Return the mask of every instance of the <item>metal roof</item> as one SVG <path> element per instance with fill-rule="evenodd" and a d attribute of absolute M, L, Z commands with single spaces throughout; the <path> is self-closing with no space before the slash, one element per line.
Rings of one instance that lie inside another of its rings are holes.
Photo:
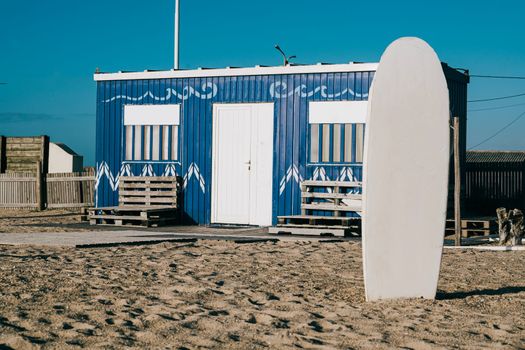
<path fill-rule="evenodd" d="M 153 79 L 180 78 L 214 77 L 227 76 L 246 76 L 269 75 L 296 74 L 321 73 L 358 72 L 377 71 L 377 63 L 352 63 L 343 64 L 326 64 L 304 65 L 272 66 L 270 67 L 260 66 L 241 68 L 230 67 L 218 69 L 208 69 L 178 70 L 156 71 L 147 70 L 142 72 L 129 72 L 107 73 L 100 72 L 94 74 L 94 81 L 101 81 L 128 80 Z"/>
<path fill-rule="evenodd" d="M 78 154 L 65 144 L 63 143 L 55 142 L 51 142 L 53 143 L 57 146 L 63 150 L 67 153 L 74 156 L 78 156 Z"/>
<path fill-rule="evenodd" d="M 514 163 L 525 162 L 525 151 L 479 151 L 467 151 L 466 155 L 466 159 L 467 163 Z"/>

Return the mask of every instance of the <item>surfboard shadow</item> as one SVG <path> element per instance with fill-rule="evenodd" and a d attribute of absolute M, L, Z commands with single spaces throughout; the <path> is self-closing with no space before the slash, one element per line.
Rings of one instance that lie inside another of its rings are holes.
<path fill-rule="evenodd" d="M 475 290 L 463 292 L 437 292 L 436 297 L 437 300 L 446 300 L 463 299 L 470 296 L 490 296 L 497 295 L 514 294 L 522 292 L 525 292 L 525 286 L 512 286 L 508 287 L 503 287 L 496 289 L 485 289 Z"/>

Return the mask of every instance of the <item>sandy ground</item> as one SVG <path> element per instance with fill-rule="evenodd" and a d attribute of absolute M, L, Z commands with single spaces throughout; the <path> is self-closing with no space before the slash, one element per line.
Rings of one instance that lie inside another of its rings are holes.
<path fill-rule="evenodd" d="M 2 349 L 59 348 L 122 348 L 195 349 L 199 348 L 240 349 L 335 348 L 340 349 L 399 348 L 426 349 L 445 348 L 472 349 L 525 348 L 525 252 L 445 251 L 437 301 L 412 300 L 364 303 L 360 246 L 358 242 L 325 243 L 315 242 L 289 242 L 238 244 L 231 242 L 199 241 L 195 243 L 166 243 L 144 246 L 84 249 L 23 247 L 0 247 L 0 344 Z"/>
<path fill-rule="evenodd" d="M 0 212 L 0 232 L 5 233 L 21 233 L 44 232 L 54 232 L 89 231 L 89 228 L 78 227 L 80 220 L 80 211 L 62 210 L 57 210 L 33 211 L 22 209 L 11 209 L 7 210 L 3 209 Z"/>

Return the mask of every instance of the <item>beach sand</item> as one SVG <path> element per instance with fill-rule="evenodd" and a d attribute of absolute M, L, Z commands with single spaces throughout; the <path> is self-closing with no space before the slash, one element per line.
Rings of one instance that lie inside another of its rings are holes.
<path fill-rule="evenodd" d="M 318 242 L 238 243 L 215 241 L 198 241 L 194 243 L 165 243 L 143 246 L 83 249 L 38 247 L 0 247 L 0 343 L 15 349 L 46 348 L 94 348 L 191 349 L 206 348 L 229 349 L 286 349 L 290 348 L 325 349 L 377 348 L 432 349 L 446 348 L 469 349 L 509 349 L 525 347 L 525 252 L 444 251 L 437 300 L 403 300 L 365 303 L 359 242 L 322 243 Z"/>
<path fill-rule="evenodd" d="M 57 209 L 41 211 L 33 211 L 25 209 L 2 209 L 0 212 L 0 233 L 22 233 L 55 232 L 69 232 L 90 231 L 90 228 L 86 228 L 79 225 L 80 221 L 80 217 L 79 210 L 73 210 Z"/>

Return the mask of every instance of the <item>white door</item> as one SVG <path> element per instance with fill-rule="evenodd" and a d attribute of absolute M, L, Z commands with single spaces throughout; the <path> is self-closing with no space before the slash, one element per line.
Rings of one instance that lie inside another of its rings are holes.
<path fill-rule="evenodd" d="M 213 114 L 213 158 L 212 181 L 212 208 L 211 219 L 212 223 L 244 224 L 266 226 L 272 225 L 272 190 L 273 168 L 273 124 L 274 108 L 272 103 L 260 103 L 258 104 L 215 104 Z"/>

